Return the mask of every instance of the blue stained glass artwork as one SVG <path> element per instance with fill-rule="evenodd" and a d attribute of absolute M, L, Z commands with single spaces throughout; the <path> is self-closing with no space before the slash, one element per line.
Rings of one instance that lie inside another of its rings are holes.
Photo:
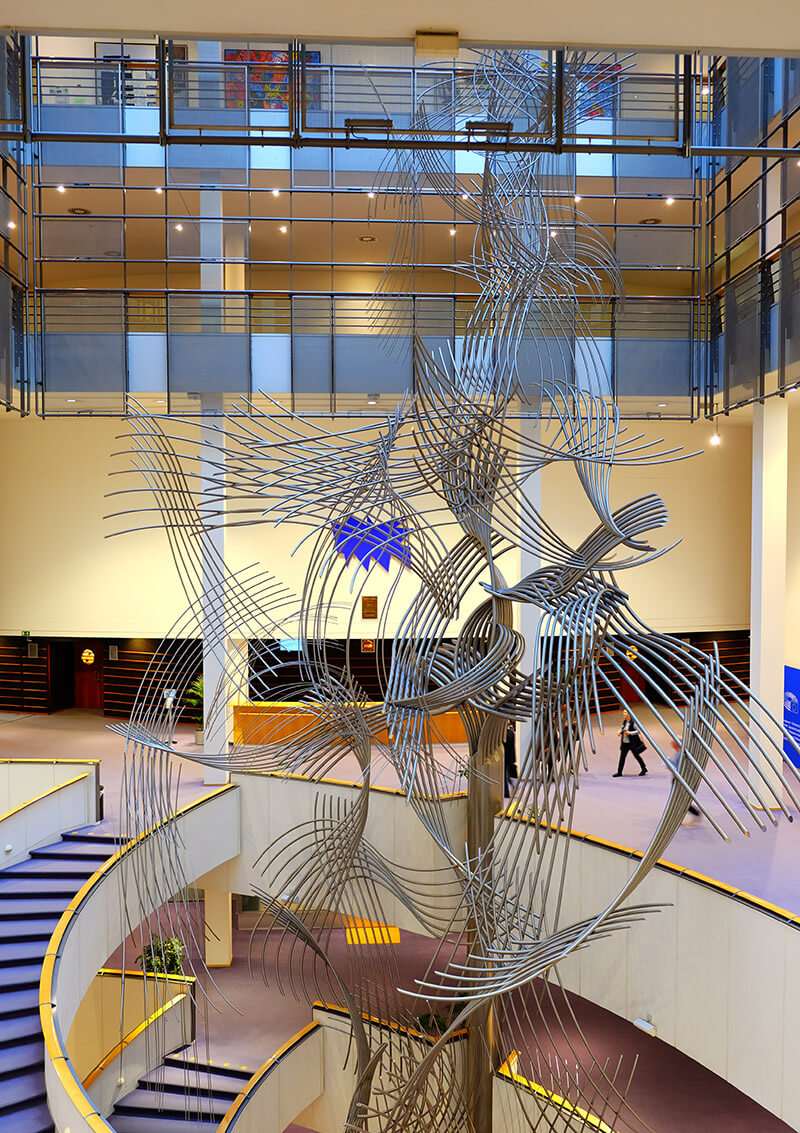
<path fill-rule="evenodd" d="M 369 569 L 370 559 L 373 559 L 388 572 L 392 558 L 408 566 L 411 557 L 405 543 L 406 530 L 397 519 L 384 523 L 375 523 L 352 516 L 344 520 L 333 524 L 333 528 L 336 548 L 349 561 L 354 556 L 365 569 Z"/>

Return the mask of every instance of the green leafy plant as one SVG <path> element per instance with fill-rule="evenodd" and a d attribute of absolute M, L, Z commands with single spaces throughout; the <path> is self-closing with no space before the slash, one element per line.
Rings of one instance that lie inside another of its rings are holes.
<path fill-rule="evenodd" d="M 418 1015 L 417 1021 L 420 1031 L 427 1034 L 433 1034 L 442 1033 L 447 1029 L 448 1021 L 440 1014 L 433 1012 L 429 1012 Z"/>
<path fill-rule="evenodd" d="M 195 679 L 188 688 L 185 697 L 185 705 L 193 711 L 193 723 L 196 728 L 203 728 L 204 722 L 204 685 L 202 673 L 195 678 Z"/>
<path fill-rule="evenodd" d="M 181 974 L 182 969 L 181 962 L 186 949 L 178 937 L 164 938 L 156 936 L 151 939 L 150 943 L 144 946 L 138 961 L 143 971 L 159 975 L 172 975 Z"/>

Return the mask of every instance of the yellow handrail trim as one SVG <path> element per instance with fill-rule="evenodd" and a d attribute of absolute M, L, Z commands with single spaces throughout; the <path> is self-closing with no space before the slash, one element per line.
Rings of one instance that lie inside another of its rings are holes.
<path fill-rule="evenodd" d="M 85 1089 L 89 1088 L 106 1068 L 141 1034 L 150 1026 L 185 999 L 189 994 L 185 992 L 171 998 L 161 1006 L 120 1041 L 83 1080 L 82 1084 Z"/>
<path fill-rule="evenodd" d="M 577 1116 L 584 1122 L 592 1126 L 601 1133 L 614 1133 L 613 1129 L 597 1116 L 570 1102 L 566 1099 L 555 1093 L 511 1070 L 507 1059 L 497 1072 L 500 1076 L 510 1079 L 562 1109 Z"/>
<path fill-rule="evenodd" d="M 659 859 L 655 865 L 667 872 L 701 883 L 723 895 L 731 897 L 757 909 L 763 910 L 791 924 L 800 924 L 800 914 L 796 914 L 737 887 L 665 859 Z M 527 816 L 514 809 L 512 805 L 498 816 L 513 821 L 521 821 L 542 826 L 562 835 L 585 841 L 591 844 L 618 852 L 625 856 L 639 859 L 643 858 L 643 852 L 621 844 L 615 843 L 598 836 L 577 831 L 556 824 L 540 821 L 536 815 Z"/>
<path fill-rule="evenodd" d="M 304 1027 L 278 1049 L 251 1077 L 237 1096 L 218 1127 L 218 1133 L 225 1133 L 257 1087 L 262 1079 L 267 1076 L 284 1055 L 313 1031 L 322 1025 L 317 1021 L 313 1021 Z"/>
<path fill-rule="evenodd" d="M 91 773 L 85 772 L 62 783 L 52 787 L 29 799 L 6 812 L 0 816 L 0 823 L 23 811 L 27 808 L 67 787 L 75 784 L 89 778 Z"/>
<path fill-rule="evenodd" d="M 55 1066 L 65 1091 L 83 1117 L 97 1115 L 98 1123 L 90 1124 L 92 1129 L 108 1133 L 109 1125 L 93 1108 L 76 1076 L 62 1043 L 54 1018 L 53 985 L 56 959 L 71 921 L 94 887 L 125 856 L 160 827 L 173 823 L 179 817 L 221 795 L 237 788 L 229 783 L 188 803 L 174 814 L 158 823 L 124 845 L 88 879 L 62 915 L 52 935 L 45 955 L 39 989 L 40 1023 L 43 1032 L 46 1058 Z"/>

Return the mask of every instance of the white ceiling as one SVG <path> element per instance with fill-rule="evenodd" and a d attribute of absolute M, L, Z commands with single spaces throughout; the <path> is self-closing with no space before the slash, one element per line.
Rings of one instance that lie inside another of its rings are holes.
<path fill-rule="evenodd" d="M 722 53 L 800 55 L 800 23 L 797 0 L 705 0 L 671 0 L 667 3 L 644 0 L 572 0 L 566 4 L 549 4 L 527 0 L 407 0 L 403 3 L 374 4 L 374 0 L 299 0 L 291 5 L 269 6 L 250 0 L 142 0 L 132 3 L 109 4 L 107 0 L 78 0 L 70 5 L 61 0 L 5 0 L 2 17 L 5 27 L 23 30 L 131 34 L 160 34 L 203 37 L 296 37 L 351 40 L 410 39 L 417 30 L 458 30 L 462 41 L 546 45 L 561 44 L 715 51 Z"/>

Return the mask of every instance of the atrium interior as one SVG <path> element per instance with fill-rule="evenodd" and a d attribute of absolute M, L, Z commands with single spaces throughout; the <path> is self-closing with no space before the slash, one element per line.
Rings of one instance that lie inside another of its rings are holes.
<path fill-rule="evenodd" d="M 796 1021 L 800 888 L 796 877 L 800 703 L 800 44 L 796 55 L 495 43 L 442 30 L 347 40 L 85 30 L 7 32 L 0 67 L 0 518 L 0 760 L 5 856 L 0 886 L 0 1133 L 392 1131 L 604 1130 L 609 1133 L 800 1130 Z M 628 710 L 645 739 L 647 770 L 615 777 Z"/>

